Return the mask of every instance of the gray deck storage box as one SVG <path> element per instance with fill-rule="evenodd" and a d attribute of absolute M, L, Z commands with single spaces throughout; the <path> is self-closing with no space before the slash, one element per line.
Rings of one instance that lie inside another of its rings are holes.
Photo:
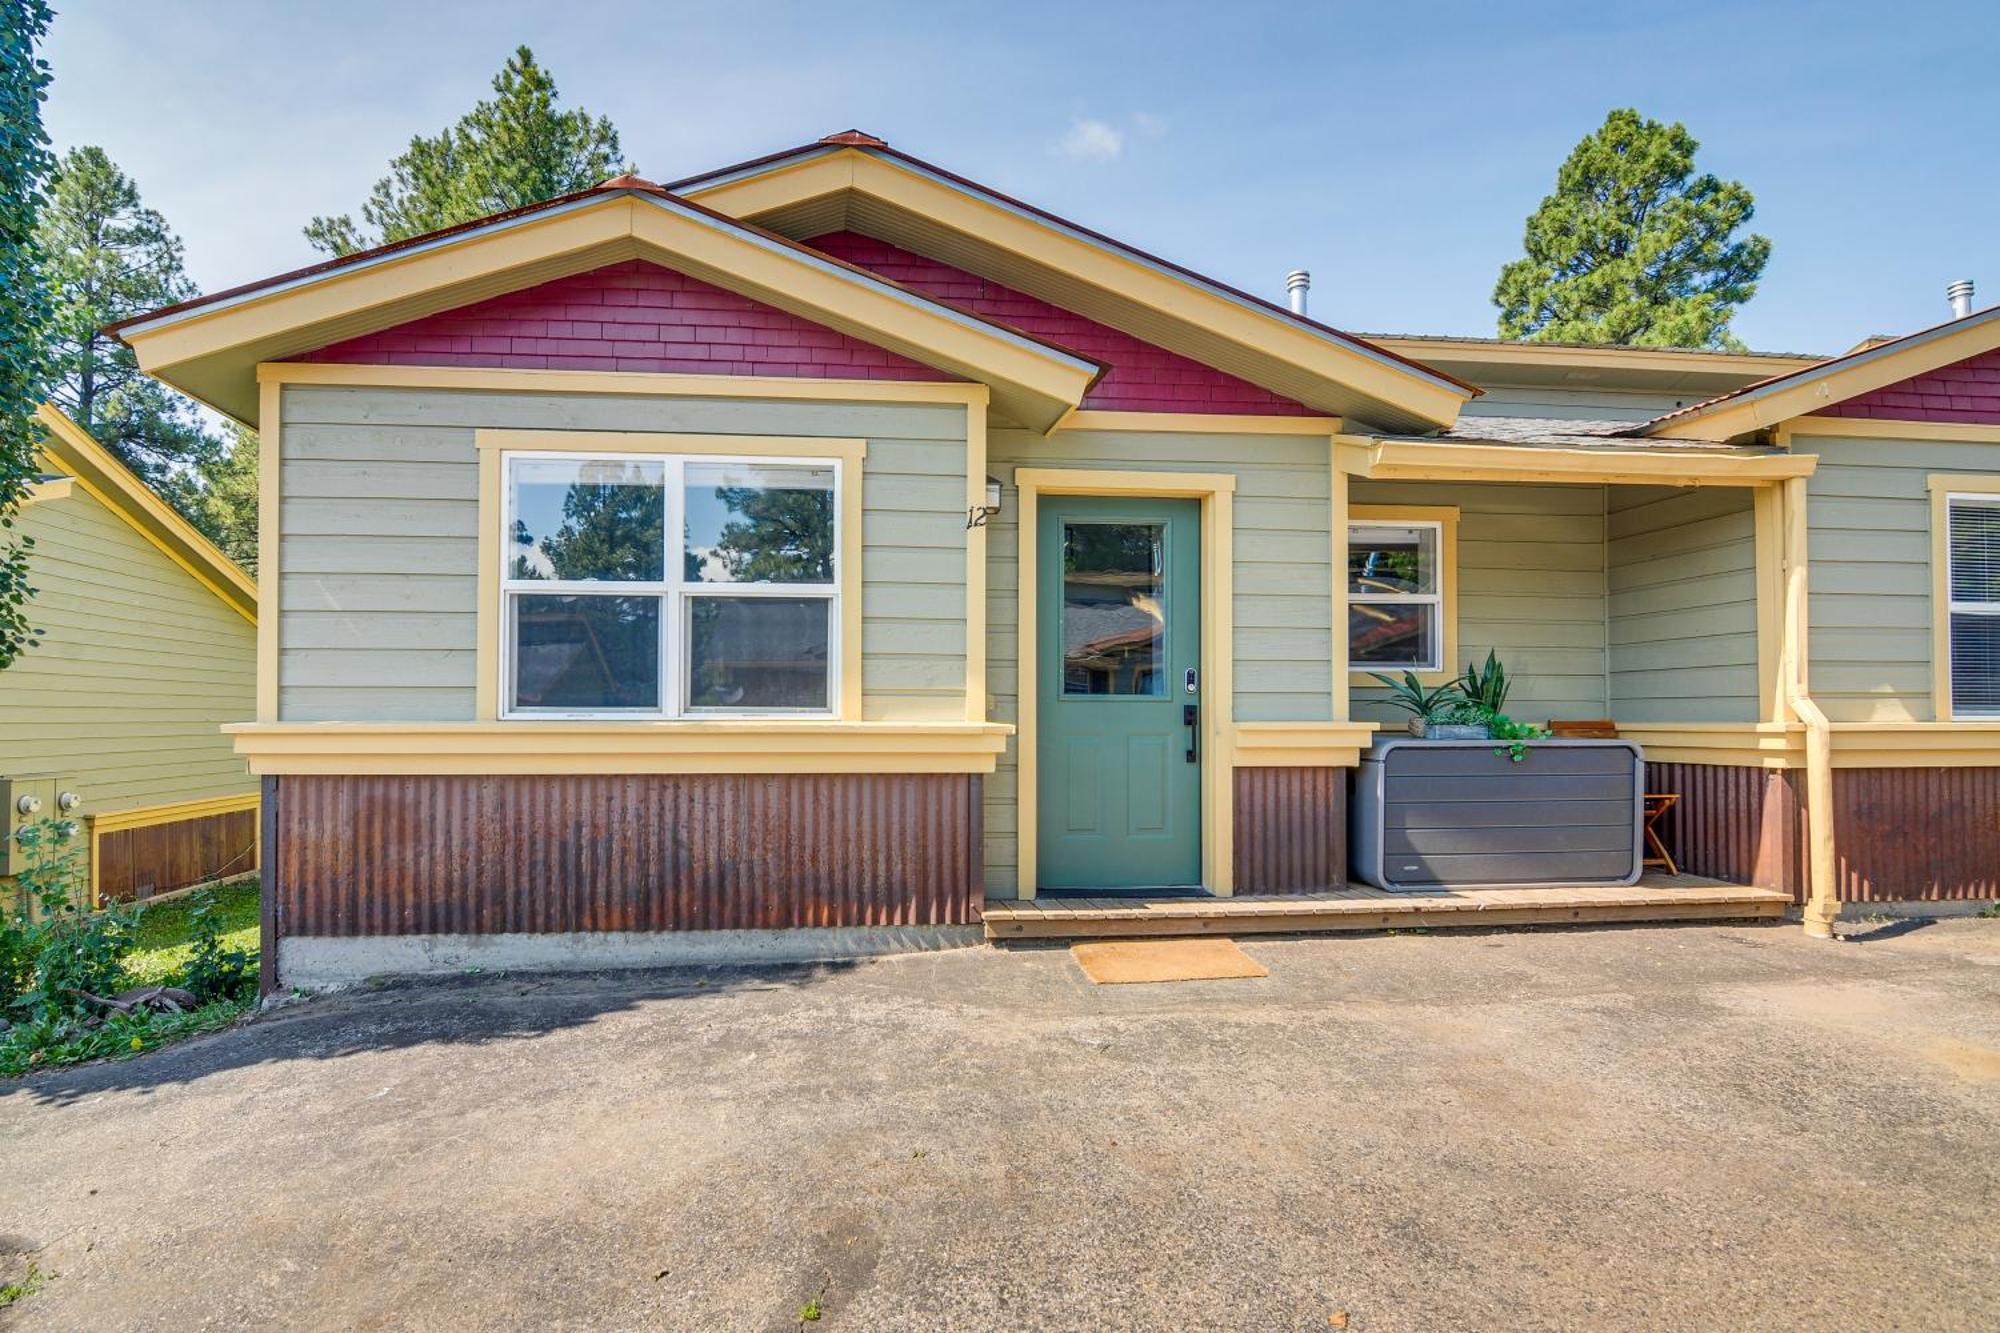
<path fill-rule="evenodd" d="M 1397 739 L 1381 740 L 1365 752 L 1356 774 L 1351 826 L 1352 869 L 1357 878 L 1385 889 L 1410 891 L 1568 884 L 1630 884 L 1643 870 L 1644 763 L 1638 745 L 1618 740 L 1560 740 L 1528 742 L 1529 756 L 1518 764 L 1508 757 L 1504 742 Z"/>

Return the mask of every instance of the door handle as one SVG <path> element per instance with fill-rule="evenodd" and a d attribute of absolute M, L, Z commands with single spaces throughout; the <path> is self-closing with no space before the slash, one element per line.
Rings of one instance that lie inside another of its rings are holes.
<path fill-rule="evenodd" d="M 1185 757 L 1187 763 L 1194 764 L 1199 762 L 1199 743 L 1198 708 L 1196 704 L 1189 703 L 1183 706 L 1183 725 L 1190 729 Z"/>

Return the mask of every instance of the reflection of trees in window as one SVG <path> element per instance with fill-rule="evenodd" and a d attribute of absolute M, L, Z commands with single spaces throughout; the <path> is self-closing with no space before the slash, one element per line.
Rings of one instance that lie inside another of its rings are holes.
<path fill-rule="evenodd" d="M 603 481 L 572 481 L 564 492 L 562 525 L 539 543 L 549 567 L 546 573 L 537 570 L 526 553 L 516 556 L 513 577 L 520 579 L 594 579 L 656 581 L 663 576 L 664 493 L 657 481 L 635 466 Z M 513 539 L 521 546 L 532 547 L 535 540 L 524 524 L 517 520 Z"/>
<path fill-rule="evenodd" d="M 1154 524 L 1077 523 L 1065 526 L 1063 636 L 1064 692 L 1070 694 L 1158 695 L 1162 692 L 1158 666 L 1163 650 L 1165 616 L 1160 579 L 1161 528 Z"/>
<path fill-rule="evenodd" d="M 1077 523 L 1067 527 L 1065 545 L 1065 573 L 1112 573 L 1145 575 L 1148 581 L 1156 572 L 1160 530 L 1152 524 Z"/>
<path fill-rule="evenodd" d="M 696 552 L 691 543 L 687 548 L 685 578 L 703 581 L 702 563 L 705 557 L 719 561 L 731 582 L 830 583 L 833 576 L 833 492 L 829 489 L 795 489 L 768 487 L 715 487 L 714 494 L 732 516 L 722 527 L 712 552 Z"/>

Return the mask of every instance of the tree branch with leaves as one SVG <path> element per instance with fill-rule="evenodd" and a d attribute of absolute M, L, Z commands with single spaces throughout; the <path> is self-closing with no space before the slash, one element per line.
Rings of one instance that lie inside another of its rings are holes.
<path fill-rule="evenodd" d="M 623 160 L 618 134 L 608 119 L 579 109 L 557 110 L 558 90 L 553 79 L 524 44 L 493 80 L 494 99 L 481 101 L 453 126 L 432 137 L 418 135 L 390 165 L 389 174 L 377 182 L 361 209 L 365 227 L 348 215 L 315 218 L 303 231 L 312 245 L 336 257 L 582 190 L 635 168 Z"/>
<path fill-rule="evenodd" d="M 1611 111 L 1603 125 L 1575 148 L 1558 172 L 1556 188 L 1526 222 L 1524 257 L 1504 266 L 1493 294 L 1501 336 L 1524 340 L 1741 350 L 1729 327 L 1735 311 L 1754 296 L 1772 244 L 1760 234 L 1738 235 L 1754 214 L 1754 197 L 1744 184 L 1694 172 L 1698 143 L 1682 124 L 1664 125 L 1628 108 Z"/>
<path fill-rule="evenodd" d="M 49 67 L 37 54 L 37 43 L 46 33 L 53 14 L 43 0 L 0 0 L 0 670 L 36 641 L 28 615 L 30 538 L 14 533 L 14 517 L 37 470 L 39 432 L 33 417 L 44 396 L 47 371 L 45 341 L 50 320 L 50 306 L 36 230 L 53 158 L 40 116 L 50 78 Z"/>

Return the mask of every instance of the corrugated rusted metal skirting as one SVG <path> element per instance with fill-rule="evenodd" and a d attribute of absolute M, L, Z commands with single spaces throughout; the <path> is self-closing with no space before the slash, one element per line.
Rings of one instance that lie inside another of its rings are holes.
<path fill-rule="evenodd" d="M 2000 897 L 2000 768 L 1941 767 L 1937 768 L 1837 769 L 1834 774 L 1838 892 L 1843 901 L 1958 900 Z"/>
<path fill-rule="evenodd" d="M 272 936 L 535 933 L 974 924 L 983 900 L 979 818 L 981 778 L 964 775 L 691 775 L 687 776 L 291 777 L 267 780 L 265 804 L 273 836 L 267 847 Z"/>
<path fill-rule="evenodd" d="M 1235 893 L 1270 894 L 1318 892 L 1345 887 L 1347 880 L 1347 770 L 1328 767 L 1277 768 L 1249 767 L 1234 769 L 1234 861 Z"/>
<path fill-rule="evenodd" d="M 1647 791 L 1654 793 L 1678 793 L 1681 799 L 1666 818 L 1664 838 L 1684 873 L 1790 892 L 1795 901 L 1803 901 L 1806 885 L 1806 823 L 1802 774 L 1795 771 L 1710 764 L 1648 762 Z"/>
<path fill-rule="evenodd" d="M 1845 902 L 2000 898 L 2000 768 L 1940 767 L 1936 768 L 1836 769 L 1833 774 L 1838 898 Z M 1803 772 L 1705 764 L 1648 763 L 1648 790 L 1680 793 L 1682 800 L 1668 818 L 1668 840 L 1684 872 L 1785 890 L 1802 902 L 1808 886 Z"/>

